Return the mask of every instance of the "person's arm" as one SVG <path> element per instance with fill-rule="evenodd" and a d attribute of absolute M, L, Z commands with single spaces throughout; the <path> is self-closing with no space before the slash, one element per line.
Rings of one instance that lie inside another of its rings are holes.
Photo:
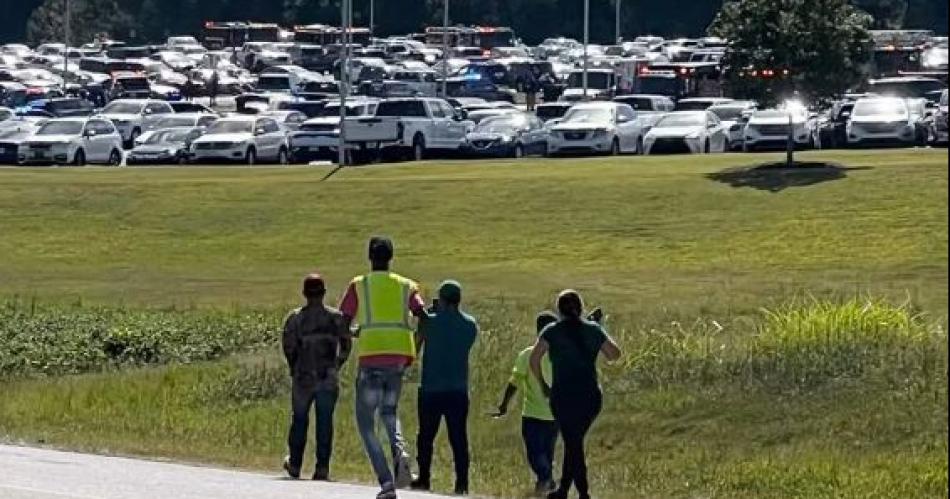
<path fill-rule="evenodd" d="M 605 333 L 605 340 L 601 346 L 601 352 L 606 359 L 611 362 L 618 360 L 621 357 L 622 353 L 619 347 L 613 338 Z"/>
<path fill-rule="evenodd" d="M 285 321 L 282 339 L 282 347 L 285 358 L 287 362 L 290 373 L 293 374 L 293 370 L 297 359 L 297 337 L 295 325 L 295 318 L 296 314 L 291 313 Z"/>
<path fill-rule="evenodd" d="M 549 344 L 543 339 L 539 338 L 533 349 L 529 360 L 529 364 L 531 373 L 538 381 L 545 396 L 550 398 L 551 388 L 544 378 L 542 368 L 542 359 L 549 349 Z"/>
<path fill-rule="evenodd" d="M 351 333 L 353 322 L 357 314 L 359 305 L 358 298 L 354 284 L 350 283 L 340 302 L 338 308 L 343 316 L 343 322 L 349 338 L 353 337 Z"/>
<path fill-rule="evenodd" d="M 351 323 L 345 319 L 345 315 L 339 318 L 338 330 L 339 340 L 339 348 L 337 362 L 337 368 L 341 370 L 348 359 L 352 350 L 353 342 L 349 324 Z"/>
<path fill-rule="evenodd" d="M 498 408 L 497 412 L 493 413 L 492 417 L 496 418 L 500 418 L 505 416 L 508 411 L 508 407 L 512 399 L 517 392 L 517 387 L 509 381 L 503 396 L 503 399 Z"/>

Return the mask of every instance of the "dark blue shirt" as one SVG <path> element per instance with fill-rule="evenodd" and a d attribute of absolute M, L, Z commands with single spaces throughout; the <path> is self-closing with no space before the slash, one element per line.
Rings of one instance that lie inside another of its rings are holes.
<path fill-rule="evenodd" d="M 455 310 L 441 310 L 431 315 L 429 320 L 422 323 L 420 331 L 424 339 L 422 354 L 422 379 L 421 390 L 427 393 L 468 392 L 469 380 L 469 355 L 478 333 L 478 327 L 474 318 L 463 312 Z"/>

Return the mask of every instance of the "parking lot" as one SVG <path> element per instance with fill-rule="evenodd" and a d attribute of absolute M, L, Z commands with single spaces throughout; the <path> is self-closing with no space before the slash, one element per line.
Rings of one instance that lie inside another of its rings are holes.
<path fill-rule="evenodd" d="M 130 46 L 120 41 L 97 38 L 79 46 L 6 44 L 0 50 L 0 164 L 29 166 L 101 164 L 115 166 L 151 165 L 368 163 L 443 158 L 481 159 L 494 157 L 687 154 L 853 148 L 946 146 L 947 140 L 946 39 L 914 32 L 887 32 L 881 43 L 896 43 L 930 64 L 911 75 L 903 64 L 878 65 L 863 86 L 830 102 L 812 102 L 793 93 L 768 106 L 733 95 L 723 76 L 729 41 L 710 37 L 666 39 L 645 35 L 613 46 L 585 45 L 568 38 L 550 38 L 535 46 L 525 46 L 509 28 L 429 28 L 423 33 L 375 39 L 364 27 L 346 31 L 328 26 L 298 26 L 291 31 L 276 25 L 247 23 L 208 23 L 202 34 L 174 36 L 147 46 Z M 754 78 L 782 78 L 782 69 L 753 71 Z"/>

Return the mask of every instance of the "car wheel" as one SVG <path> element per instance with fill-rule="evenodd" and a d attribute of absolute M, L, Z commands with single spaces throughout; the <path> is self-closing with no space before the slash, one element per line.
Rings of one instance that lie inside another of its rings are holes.
<path fill-rule="evenodd" d="M 255 165 L 257 160 L 256 151 L 254 148 L 249 148 L 246 153 L 244 163 L 250 166 Z"/>
<path fill-rule="evenodd" d="M 512 154 L 513 158 L 518 159 L 522 159 L 525 155 L 525 151 L 523 145 L 519 144 L 516 144 L 513 149 Z"/>
<path fill-rule="evenodd" d="M 610 155 L 614 156 L 618 156 L 620 153 L 620 144 L 618 139 L 614 138 L 611 144 Z"/>
<path fill-rule="evenodd" d="M 413 138 L 412 155 L 412 159 L 415 161 L 421 161 L 425 159 L 425 140 L 423 136 L 418 134 Z"/>
<path fill-rule="evenodd" d="M 281 165 L 288 165 L 290 161 L 289 160 L 287 152 L 285 148 L 281 148 L 278 152 L 278 163 Z"/>
<path fill-rule="evenodd" d="M 73 162 L 73 166 L 84 166 L 86 163 L 86 158 L 83 149 L 78 149 L 75 154 Z"/>
<path fill-rule="evenodd" d="M 122 162 L 122 154 L 119 150 L 113 149 L 110 155 L 108 164 L 111 166 L 121 166 Z"/>
<path fill-rule="evenodd" d="M 141 130 L 140 130 L 136 128 L 131 133 L 128 148 L 131 148 L 135 146 L 135 142 L 137 138 L 141 135 Z"/>
<path fill-rule="evenodd" d="M 183 166 L 188 164 L 188 159 L 186 155 L 182 154 L 181 156 L 180 154 L 177 161 L 178 165 Z"/>

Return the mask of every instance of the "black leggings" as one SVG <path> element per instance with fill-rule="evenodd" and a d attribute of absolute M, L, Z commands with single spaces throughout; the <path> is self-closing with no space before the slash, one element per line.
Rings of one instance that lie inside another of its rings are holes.
<path fill-rule="evenodd" d="M 602 408 L 602 395 L 598 388 L 582 395 L 578 394 L 563 394 L 556 391 L 552 394 L 551 403 L 553 414 L 560 428 L 564 445 L 564 457 L 560 487 L 558 492 L 565 497 L 573 484 L 582 498 L 589 497 L 589 488 L 584 443 L 585 437 Z"/>

